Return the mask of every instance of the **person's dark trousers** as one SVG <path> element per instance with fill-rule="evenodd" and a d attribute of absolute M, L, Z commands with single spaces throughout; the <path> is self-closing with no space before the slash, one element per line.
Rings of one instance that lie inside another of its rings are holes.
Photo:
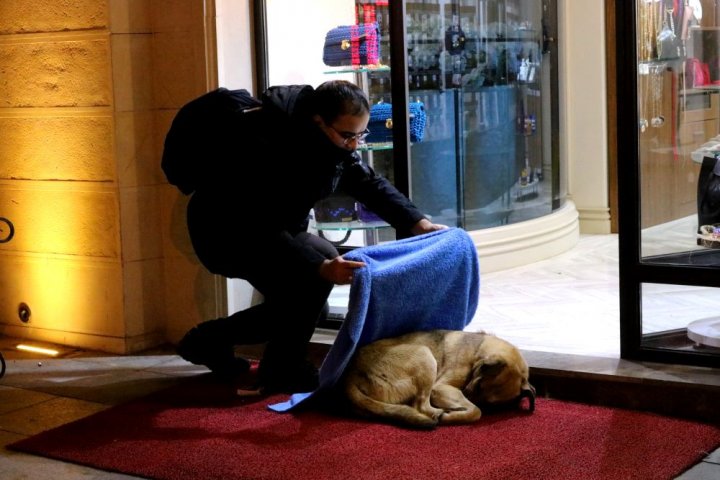
<path fill-rule="evenodd" d="M 285 258 L 275 242 L 257 238 L 231 249 L 215 248 L 196 248 L 199 258 L 215 273 L 231 278 L 241 278 L 246 280 L 264 296 L 263 303 L 232 314 L 228 317 L 203 322 L 197 328 L 201 333 L 202 343 L 213 345 L 212 351 L 231 351 L 234 345 L 268 343 L 259 368 L 268 372 L 287 371 L 304 362 L 307 356 L 308 345 L 320 316 L 326 313 L 326 303 L 334 284 L 322 279 L 314 269 L 291 267 L 298 264 L 291 258 Z M 306 232 L 301 232 L 294 239 L 311 247 L 330 260 L 339 254 L 330 242 Z"/>
<path fill-rule="evenodd" d="M 262 362 L 280 368 L 288 366 L 287 362 L 301 361 L 306 358 L 308 345 L 320 317 L 326 313 L 327 300 L 334 286 L 331 282 L 322 279 L 317 272 L 282 267 L 287 264 L 282 257 L 275 253 L 276 267 L 269 271 L 266 264 L 255 266 L 246 275 L 245 279 L 265 297 L 263 303 L 232 315 L 228 318 L 239 323 L 262 324 L 266 326 L 264 335 L 268 341 Z M 312 248 L 328 259 L 337 257 L 338 253 L 335 247 L 329 242 L 315 235 L 303 232 L 294 237 L 297 241 Z M 237 338 L 242 339 L 242 332 Z"/>

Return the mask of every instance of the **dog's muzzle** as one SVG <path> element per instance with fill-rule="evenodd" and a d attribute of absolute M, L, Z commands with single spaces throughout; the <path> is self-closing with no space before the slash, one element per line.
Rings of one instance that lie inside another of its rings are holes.
<path fill-rule="evenodd" d="M 527 398 L 528 400 L 527 412 L 534 412 L 535 408 L 535 404 L 536 390 L 531 384 L 526 387 L 523 387 L 519 395 L 515 399 L 500 403 L 488 403 L 484 402 L 479 405 L 483 411 L 492 412 L 497 412 L 520 409 L 523 409 L 523 400 Z"/>
<path fill-rule="evenodd" d="M 528 398 L 528 411 L 534 412 L 535 408 L 535 401 L 536 393 L 535 388 L 530 385 L 528 388 L 523 388 L 518 398 L 518 403 L 521 409 L 522 407 L 523 399 Z"/>

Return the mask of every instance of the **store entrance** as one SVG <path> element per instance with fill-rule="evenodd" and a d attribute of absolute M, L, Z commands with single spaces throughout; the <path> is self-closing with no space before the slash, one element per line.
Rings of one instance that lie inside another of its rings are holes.
<path fill-rule="evenodd" d="M 557 9 L 555 0 L 486 0 L 406 1 L 402 10 L 388 2 L 379 0 L 325 0 L 298 3 L 291 0 L 256 0 L 255 9 L 264 13 L 259 64 L 266 86 L 303 83 L 315 86 L 330 79 L 345 79 L 359 84 L 367 93 L 371 103 L 371 134 L 361 152 L 363 161 L 402 190 L 434 222 L 476 231 L 525 222 L 552 214 L 564 206 L 566 193 L 559 157 L 558 136 Z M 364 218 L 361 204 L 341 218 L 328 217 L 326 209 L 315 208 L 310 229 L 340 247 L 355 248 L 396 239 L 396 232 L 385 224 Z M 397 112 L 377 123 L 373 112 L 398 104 L 398 91 L 407 103 L 407 131 L 399 130 Z M 330 298 L 331 322 L 335 324 L 346 314 L 348 287 L 338 287 Z M 333 44 L 334 34 L 347 31 L 347 43 Z M 354 39 L 353 32 L 363 32 Z M 396 17 L 401 10 L 405 18 Z"/>

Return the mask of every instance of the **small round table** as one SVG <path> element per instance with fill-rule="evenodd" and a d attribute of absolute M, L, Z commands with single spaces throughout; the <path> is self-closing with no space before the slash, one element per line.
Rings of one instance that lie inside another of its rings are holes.
<path fill-rule="evenodd" d="M 690 323 L 687 328 L 687 336 L 692 340 L 698 344 L 701 345 L 720 348 L 720 317 L 712 317 L 708 318 L 697 320 Z"/>

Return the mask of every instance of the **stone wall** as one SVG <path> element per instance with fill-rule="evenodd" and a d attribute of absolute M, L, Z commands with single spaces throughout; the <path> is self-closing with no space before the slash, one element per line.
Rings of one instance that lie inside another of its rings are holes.
<path fill-rule="evenodd" d="M 0 216 L 9 219 L 15 227 L 14 237 L 0 246 L 0 334 L 120 353 L 132 352 L 167 341 L 174 342 L 192 324 L 224 312 L 223 283 L 205 271 L 194 258 L 184 227 L 185 198 L 167 184 L 159 167 L 164 136 L 174 114 L 182 104 L 213 86 L 213 60 L 207 56 L 207 38 L 213 38 L 212 2 L 200 0 L 3 0 L 0 5 Z M 22 302 L 31 308 L 28 323 L 20 320 L 17 309 Z"/>

